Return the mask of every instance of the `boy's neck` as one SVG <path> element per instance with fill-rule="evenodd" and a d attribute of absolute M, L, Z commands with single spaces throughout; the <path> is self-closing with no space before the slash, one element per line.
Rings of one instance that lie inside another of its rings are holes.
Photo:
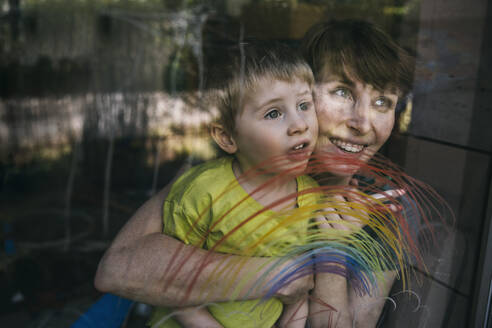
<path fill-rule="evenodd" d="M 325 185 L 340 186 L 344 186 L 349 185 L 350 181 L 352 178 L 351 176 L 347 177 L 343 177 L 335 176 L 332 175 L 328 177 L 324 183 L 323 182 L 319 183 Z"/>
<path fill-rule="evenodd" d="M 297 181 L 295 176 L 281 176 L 280 174 L 268 173 L 263 174 L 262 172 L 242 169 L 240 163 L 235 159 L 232 165 L 234 174 L 242 188 L 253 198 L 263 206 L 269 206 L 286 196 L 293 195 L 297 192 Z M 296 205 L 297 198 L 295 195 L 293 198 L 278 205 L 273 207 L 272 210 L 276 211 L 294 208 Z M 243 175 L 247 171 L 247 176 Z"/>
<path fill-rule="evenodd" d="M 327 172 L 322 172 L 324 173 L 311 174 L 312 178 L 317 181 L 320 186 L 344 186 L 349 185 L 350 182 L 353 177 L 354 176 L 338 176 Z"/>

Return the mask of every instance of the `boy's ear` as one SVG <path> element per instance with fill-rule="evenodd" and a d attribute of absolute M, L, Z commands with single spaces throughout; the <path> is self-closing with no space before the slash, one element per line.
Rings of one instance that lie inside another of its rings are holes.
<path fill-rule="evenodd" d="M 212 123 L 211 125 L 211 129 L 210 129 L 212 137 L 221 149 L 230 154 L 234 154 L 237 150 L 237 146 L 235 141 L 233 137 L 227 132 L 223 126 L 217 123 Z"/>

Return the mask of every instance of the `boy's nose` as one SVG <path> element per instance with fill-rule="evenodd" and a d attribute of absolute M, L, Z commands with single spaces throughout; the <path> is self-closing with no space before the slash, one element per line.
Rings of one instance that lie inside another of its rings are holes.
<path fill-rule="evenodd" d="M 304 118 L 300 115 L 295 115 L 291 120 L 289 124 L 288 130 L 287 132 L 289 136 L 297 134 L 301 134 L 307 131 L 309 127 Z"/>
<path fill-rule="evenodd" d="M 352 133 L 359 135 L 363 135 L 369 132 L 370 128 L 370 103 L 366 100 L 362 100 L 355 102 L 349 116 L 346 121 L 346 124 Z"/>

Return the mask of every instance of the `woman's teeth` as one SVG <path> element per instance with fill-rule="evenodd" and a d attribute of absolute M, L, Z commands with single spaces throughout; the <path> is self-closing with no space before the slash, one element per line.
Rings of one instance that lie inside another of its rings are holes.
<path fill-rule="evenodd" d="M 294 146 L 294 150 L 299 150 L 305 147 L 305 144 L 301 144 L 295 147 Z"/>
<path fill-rule="evenodd" d="M 338 147 L 345 151 L 353 153 L 357 153 L 361 152 L 364 148 L 365 147 L 364 145 L 354 144 L 342 141 L 338 139 L 330 139 L 331 142 Z"/>

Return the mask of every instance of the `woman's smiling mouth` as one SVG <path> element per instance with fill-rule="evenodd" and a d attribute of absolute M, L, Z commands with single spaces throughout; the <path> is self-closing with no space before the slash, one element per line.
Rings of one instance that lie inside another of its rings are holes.
<path fill-rule="evenodd" d="M 336 146 L 340 149 L 346 152 L 353 153 L 359 153 L 365 149 L 366 145 L 356 144 L 343 141 L 339 139 L 333 138 L 328 139 Z"/>

